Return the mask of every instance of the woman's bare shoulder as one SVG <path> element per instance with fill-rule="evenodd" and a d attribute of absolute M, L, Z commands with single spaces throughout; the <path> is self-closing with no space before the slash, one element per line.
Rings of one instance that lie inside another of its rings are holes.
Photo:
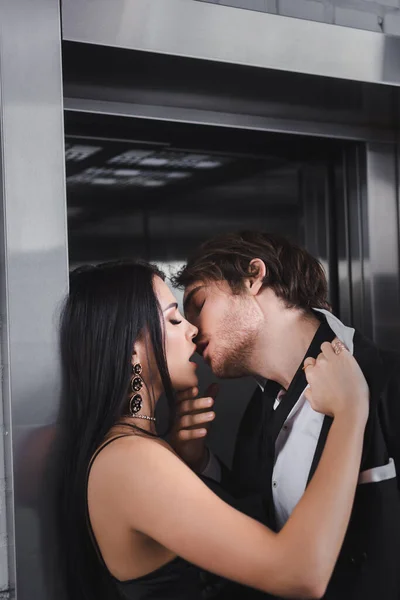
<path fill-rule="evenodd" d="M 91 468 L 90 477 L 92 480 L 107 475 L 108 480 L 120 477 L 125 475 L 128 469 L 131 477 L 135 466 L 134 471 L 139 475 L 142 470 L 149 466 L 149 462 L 155 459 L 159 460 L 167 456 L 174 456 L 176 460 L 181 461 L 169 444 L 164 440 L 158 437 L 149 436 L 146 432 L 136 432 L 131 434 L 121 434 L 108 436 L 105 441 L 100 447 L 101 448 L 94 460 Z"/>

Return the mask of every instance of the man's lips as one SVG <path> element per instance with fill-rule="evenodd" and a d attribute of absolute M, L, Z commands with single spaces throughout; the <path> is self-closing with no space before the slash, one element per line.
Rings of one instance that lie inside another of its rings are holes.
<path fill-rule="evenodd" d="M 199 340 L 198 342 L 197 340 L 196 347 L 197 353 L 202 356 L 203 356 L 204 352 L 208 345 L 208 342 L 202 341 L 204 340 Z"/>
<path fill-rule="evenodd" d="M 203 350 L 202 355 L 204 361 L 208 364 L 210 364 L 210 357 L 208 351 L 207 353 L 208 348 L 208 344 L 207 343 Z"/>

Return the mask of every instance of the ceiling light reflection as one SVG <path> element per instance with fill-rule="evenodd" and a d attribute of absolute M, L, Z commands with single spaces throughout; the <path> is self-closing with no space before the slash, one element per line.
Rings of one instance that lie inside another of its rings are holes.
<path fill-rule="evenodd" d="M 118 177 L 134 177 L 141 174 L 141 171 L 137 169 L 118 169 L 113 171 L 114 175 Z"/>
<path fill-rule="evenodd" d="M 101 178 L 100 177 L 92 179 L 90 183 L 94 184 L 95 185 L 114 185 L 119 182 L 115 179 L 109 178 Z"/>
<path fill-rule="evenodd" d="M 183 171 L 172 171 L 168 173 L 167 172 L 166 177 L 169 179 L 182 179 L 187 178 L 191 176 L 191 173 Z"/>

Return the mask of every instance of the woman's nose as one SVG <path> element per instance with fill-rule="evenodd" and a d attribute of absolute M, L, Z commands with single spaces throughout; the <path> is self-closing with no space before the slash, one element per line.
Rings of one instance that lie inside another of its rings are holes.
<path fill-rule="evenodd" d="M 192 340 L 198 335 L 198 331 L 199 331 L 197 327 L 193 325 L 191 325 L 191 327 L 190 336 Z"/>

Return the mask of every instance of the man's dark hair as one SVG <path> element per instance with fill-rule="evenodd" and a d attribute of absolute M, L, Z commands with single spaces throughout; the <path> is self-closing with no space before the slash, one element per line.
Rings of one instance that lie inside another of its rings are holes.
<path fill-rule="evenodd" d="M 282 299 L 288 308 L 300 308 L 308 311 L 313 307 L 331 310 L 327 298 L 327 280 L 323 269 L 318 260 L 302 248 L 282 237 L 257 231 L 246 231 L 237 233 L 221 234 L 202 244 L 177 275 L 172 279 L 175 287 L 186 287 L 197 281 L 207 282 L 227 280 L 234 294 L 239 294 L 244 288 L 244 280 L 255 274 L 249 263 L 257 257 L 266 264 L 266 275 L 262 284 L 272 289 L 278 297 Z"/>

